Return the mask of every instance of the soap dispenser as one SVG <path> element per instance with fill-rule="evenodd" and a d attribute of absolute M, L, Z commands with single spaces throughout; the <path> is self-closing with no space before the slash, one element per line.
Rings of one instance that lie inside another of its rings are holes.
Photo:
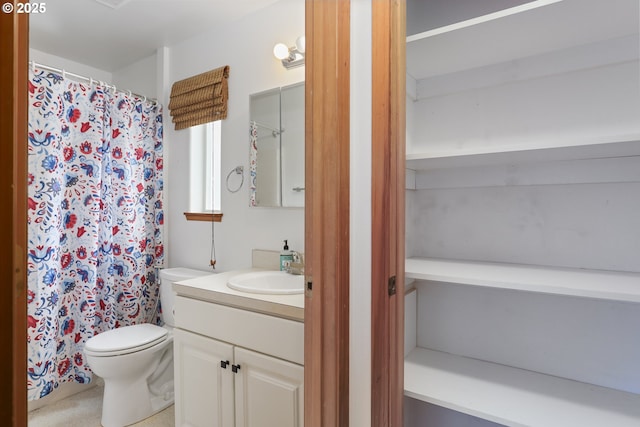
<path fill-rule="evenodd" d="M 293 260 L 293 255 L 291 251 L 289 250 L 288 241 L 284 239 L 284 246 L 282 251 L 280 254 L 280 270 L 283 271 L 289 270 L 288 269 L 290 265 Z"/>

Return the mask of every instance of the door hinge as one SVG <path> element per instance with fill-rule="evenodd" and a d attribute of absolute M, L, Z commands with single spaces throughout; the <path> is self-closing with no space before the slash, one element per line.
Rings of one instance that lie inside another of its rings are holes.
<path fill-rule="evenodd" d="M 396 294 L 396 276 L 391 276 L 388 281 L 388 295 L 391 296 Z"/>
<path fill-rule="evenodd" d="M 306 279 L 305 290 L 305 297 L 312 297 L 312 287 L 313 285 L 312 280 L 313 282 L 312 276 L 308 276 Z"/>

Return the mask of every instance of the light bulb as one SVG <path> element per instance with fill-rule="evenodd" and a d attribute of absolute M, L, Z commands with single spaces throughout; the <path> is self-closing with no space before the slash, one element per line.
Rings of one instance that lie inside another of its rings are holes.
<path fill-rule="evenodd" d="M 289 57 L 289 51 L 288 47 L 284 44 L 283 43 L 279 43 L 274 46 L 273 53 L 276 58 L 281 60 L 286 58 Z"/>
<path fill-rule="evenodd" d="M 304 53 L 305 51 L 305 44 L 306 40 L 304 34 L 303 36 L 299 36 L 296 40 L 296 48 L 300 53 Z"/>

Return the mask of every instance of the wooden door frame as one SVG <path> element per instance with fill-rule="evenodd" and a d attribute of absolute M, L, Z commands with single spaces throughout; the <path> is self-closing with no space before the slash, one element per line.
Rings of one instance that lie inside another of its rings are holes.
<path fill-rule="evenodd" d="M 349 426 L 349 404 L 349 201 L 350 51 L 350 0 L 306 0 L 306 27 L 307 49 L 305 79 L 306 172 L 305 227 L 306 282 L 313 285 L 305 300 L 305 427 Z M 372 0 L 372 245 L 371 249 L 372 279 L 371 413 L 373 426 L 402 426 L 404 347 L 404 220 L 405 168 L 405 45 L 405 0 Z M 387 286 L 391 276 L 395 276 L 396 294 L 389 296 Z"/>
<path fill-rule="evenodd" d="M 0 200 L 11 200 L 12 209 L 0 209 L 0 239 L 3 243 L 0 247 L 0 304 L 1 343 L 11 343 L 11 351 L 3 352 L 3 361 L 0 365 L 1 395 L 13 398 L 0 400 L 0 419 L 16 427 L 27 426 L 26 364 L 26 262 L 27 232 L 26 214 L 27 210 L 27 157 L 26 146 L 28 121 L 27 117 L 28 87 L 28 14 L 2 13 L 0 17 L 0 112 Z"/>
<path fill-rule="evenodd" d="M 349 190 L 350 72 L 350 0 L 307 0 L 305 10 L 306 55 L 305 74 L 305 251 L 306 257 L 305 266 L 306 284 L 312 283 L 312 288 L 306 290 L 305 305 L 305 427 L 348 426 L 349 418 L 349 215 L 350 194 Z"/>
<path fill-rule="evenodd" d="M 373 0 L 372 5 L 372 241 L 372 318 L 371 326 L 372 332 L 372 426 L 403 426 L 404 359 L 405 201 L 406 65 L 406 0 Z"/>

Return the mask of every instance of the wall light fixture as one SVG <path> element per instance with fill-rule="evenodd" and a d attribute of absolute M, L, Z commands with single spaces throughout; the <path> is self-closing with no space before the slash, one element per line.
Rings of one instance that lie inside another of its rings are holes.
<path fill-rule="evenodd" d="M 295 46 L 289 47 L 282 43 L 279 43 L 274 46 L 273 52 L 275 57 L 281 60 L 283 66 L 287 69 L 292 69 L 304 65 L 305 59 L 305 36 L 301 36 L 296 39 Z"/>

